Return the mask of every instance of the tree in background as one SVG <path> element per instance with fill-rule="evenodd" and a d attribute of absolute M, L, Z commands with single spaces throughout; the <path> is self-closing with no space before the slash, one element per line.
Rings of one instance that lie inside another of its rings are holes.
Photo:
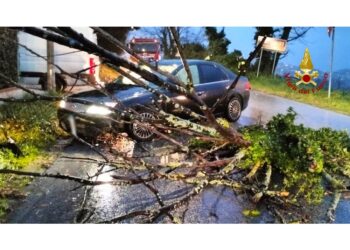
<path fill-rule="evenodd" d="M 182 44 L 183 51 L 187 58 L 192 59 L 209 59 L 221 63 L 228 68 L 234 71 L 237 71 L 238 63 L 239 59 L 242 57 L 242 53 L 238 49 L 228 54 L 228 46 L 232 43 L 227 38 L 223 27 L 219 32 L 216 27 L 207 27 L 198 30 L 188 27 L 175 27 Z M 174 58 L 178 57 L 177 50 L 173 39 L 169 31 L 166 27 L 156 27 L 154 28 L 146 28 L 142 30 L 147 34 L 151 36 L 159 39 L 162 47 L 163 55 L 164 59 Z"/>
<path fill-rule="evenodd" d="M 139 28 L 125 27 L 99 27 L 123 43 L 125 43 L 129 32 L 134 29 L 138 29 Z M 107 83 L 112 81 L 117 78 L 120 74 L 113 69 L 107 66 L 106 64 L 102 63 L 99 67 L 99 76 L 100 80 Z M 98 45 L 108 50 L 116 53 L 119 54 L 123 53 L 123 50 L 122 50 L 117 46 L 107 39 L 102 35 L 98 32 L 96 32 L 97 42 Z"/>
<path fill-rule="evenodd" d="M 129 27 L 100 27 L 104 30 L 120 41 L 123 42 L 125 42 L 128 34 L 132 29 L 136 29 L 135 28 Z M 106 49 L 117 53 L 118 54 L 122 52 L 119 48 L 106 39 L 98 33 L 96 33 L 97 39 L 97 44 L 102 47 Z"/>
<path fill-rule="evenodd" d="M 183 47 L 183 51 L 187 58 L 194 59 L 204 59 L 207 57 L 208 53 L 207 48 L 202 44 L 198 42 L 192 42 L 190 43 L 186 43 L 181 47 Z"/>
<path fill-rule="evenodd" d="M 239 62 L 242 58 L 242 53 L 240 50 L 236 50 L 236 48 L 233 52 L 226 54 L 228 55 L 221 56 L 223 57 L 219 60 L 218 61 L 231 70 L 235 72 L 237 72 L 238 68 L 238 64 Z"/>
<path fill-rule="evenodd" d="M 4 28 L 0 27 L 0 72 L 4 73 L 7 76 L 16 81 L 18 80 L 17 58 L 17 53 L 18 47 L 14 46 L 13 42 L 10 41 L 12 40 L 17 41 L 17 31 L 6 28 Z M 7 86 L 5 85 L 0 82 L 0 88 L 5 87 Z"/>
<path fill-rule="evenodd" d="M 222 64 L 228 68 L 233 71 L 238 71 L 238 64 L 239 60 L 242 56 L 241 51 L 235 49 L 232 53 L 228 53 L 228 47 L 231 43 L 231 41 L 227 39 L 225 32 L 223 27 L 219 33 L 215 27 L 205 27 L 205 33 L 207 37 L 208 41 L 208 49 L 209 59 L 218 62 Z"/>
<path fill-rule="evenodd" d="M 226 38 L 225 32 L 223 27 L 220 32 L 217 32 L 217 31 L 216 27 L 206 27 L 205 29 L 205 33 L 207 37 L 208 41 L 208 48 L 209 54 L 210 56 L 215 58 L 217 56 L 227 55 L 228 51 L 228 45 L 232 43 Z"/>
<path fill-rule="evenodd" d="M 268 51 L 264 51 L 264 52 L 261 59 L 260 72 L 268 74 L 271 73 L 273 60 L 273 53 L 272 53 Z M 262 36 L 273 37 L 276 30 L 273 29 L 273 27 L 256 27 L 256 32 L 254 36 L 254 40 L 256 45 L 259 36 Z M 258 59 L 256 63 L 254 66 L 255 69 L 257 69 Z"/>
<path fill-rule="evenodd" d="M 309 27 L 285 27 L 277 29 L 277 37 L 279 37 L 281 39 L 287 40 L 288 43 L 292 42 L 296 40 L 300 39 L 305 36 L 307 32 L 312 28 Z M 279 60 L 288 54 L 288 50 L 286 53 L 282 55 L 283 54 L 278 53 L 276 59 L 276 67 L 278 64 Z"/>
<path fill-rule="evenodd" d="M 202 29 L 195 31 L 189 27 L 176 27 L 176 31 L 179 38 L 181 42 L 187 58 L 191 58 L 204 59 L 208 54 L 203 52 L 206 51 L 205 47 L 203 44 L 205 40 L 203 34 Z M 168 59 L 177 58 L 177 49 L 174 41 L 168 28 L 164 27 L 155 27 L 153 28 L 144 28 L 143 31 L 147 34 L 158 39 L 161 43 L 163 54 L 163 58 Z"/>
<path fill-rule="evenodd" d="M 156 27 L 154 28 L 148 28 L 144 29 L 145 33 L 149 34 L 150 36 L 155 37 L 160 41 L 163 53 L 163 56 L 165 59 L 174 58 L 176 57 L 177 50 L 173 39 L 169 30 L 165 27 Z M 178 27 L 177 26 L 176 30 L 180 39 L 181 37 L 182 28 Z"/>

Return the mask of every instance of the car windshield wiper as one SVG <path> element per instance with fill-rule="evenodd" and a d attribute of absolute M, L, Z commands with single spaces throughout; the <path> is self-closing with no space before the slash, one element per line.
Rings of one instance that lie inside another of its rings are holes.
<path fill-rule="evenodd" d="M 106 90 L 110 92 L 111 91 L 121 90 L 125 90 L 133 87 L 137 87 L 137 85 L 126 84 L 120 83 L 109 83 L 111 84 L 107 84 L 105 88 L 106 88 Z"/>

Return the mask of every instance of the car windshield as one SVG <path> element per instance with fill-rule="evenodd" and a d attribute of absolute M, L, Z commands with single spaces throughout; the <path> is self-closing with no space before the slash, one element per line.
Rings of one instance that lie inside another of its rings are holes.
<path fill-rule="evenodd" d="M 114 90 L 122 90 L 127 89 L 133 87 L 137 84 L 134 83 L 129 79 L 125 77 L 121 76 L 119 76 L 114 82 L 109 84 L 105 87 L 109 89 L 109 91 Z M 159 61 L 158 68 L 163 71 L 167 72 L 171 74 L 181 65 L 181 61 L 177 60 L 161 60 L 163 61 Z M 160 87 L 154 84 L 155 83 L 148 82 L 151 88 L 159 89 Z M 137 78 L 141 78 L 138 74 L 134 73 L 133 72 L 133 76 Z"/>
<path fill-rule="evenodd" d="M 179 66 L 175 64 L 172 65 L 160 65 L 158 66 L 160 70 L 170 73 L 171 73 Z"/>
<path fill-rule="evenodd" d="M 105 85 L 108 92 L 119 91 L 125 90 L 130 88 L 139 87 L 138 85 L 137 85 L 127 78 L 123 76 L 119 76 L 118 78 L 111 83 Z M 155 85 L 154 83 L 148 82 L 148 83 L 150 87 L 155 89 L 159 89 L 159 86 Z"/>
<path fill-rule="evenodd" d="M 136 52 L 139 53 L 146 52 L 150 53 L 154 53 L 157 52 L 158 46 L 158 44 L 150 43 L 138 43 L 134 44 L 131 44 L 132 49 Z"/>
<path fill-rule="evenodd" d="M 158 65 L 159 69 L 166 72 L 170 73 L 170 74 L 182 64 L 180 62 L 176 62 L 171 60 L 170 61 L 164 60 L 165 61 L 160 61 Z"/>

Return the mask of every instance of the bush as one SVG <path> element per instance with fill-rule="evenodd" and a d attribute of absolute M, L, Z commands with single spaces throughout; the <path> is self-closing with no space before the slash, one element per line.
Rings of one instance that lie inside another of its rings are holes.
<path fill-rule="evenodd" d="M 55 142 L 56 138 L 63 133 L 58 126 L 55 104 L 44 101 L 39 101 L 31 103 L 11 103 L 0 106 L 0 144 L 7 141 L 7 137 L 11 137 L 16 143 L 24 155 L 20 157 L 15 156 L 9 149 L 0 149 L 0 164 L 1 168 L 17 169 L 28 168 L 38 169 L 44 164 L 46 164 L 50 159 L 47 149 Z M 1 197 L 1 189 L 12 190 L 16 190 L 20 189 L 29 183 L 30 178 L 24 177 L 4 175 L 0 175 L 0 221 L 6 214 L 8 210 L 8 205 L 7 200 Z"/>
<path fill-rule="evenodd" d="M 255 126 L 242 129 L 243 137 L 253 143 L 248 149 L 244 160 L 240 162 L 240 167 L 245 169 L 250 168 L 257 163 L 262 165 L 267 164 L 271 165 L 274 173 L 283 179 L 279 188 L 283 191 L 288 191 L 291 195 L 290 197 L 293 202 L 305 200 L 310 204 L 317 204 L 322 201 L 325 190 L 324 186 L 322 182 L 323 172 L 332 175 L 338 183 L 341 183 L 350 177 L 350 138 L 346 131 L 336 131 L 329 128 L 324 128 L 317 130 L 294 124 L 296 113 L 291 107 L 285 115 L 279 114 L 273 118 L 267 124 L 266 128 Z"/>
<path fill-rule="evenodd" d="M 36 102 L 21 104 L 23 103 L 13 103 L 0 106 L 0 124 L 1 128 L 0 135 L 0 144 L 6 141 L 8 136 L 15 140 L 18 145 L 23 151 L 25 155 L 27 150 L 29 155 L 36 151 L 40 151 L 45 149 L 53 143 L 58 135 L 59 135 L 63 132 L 59 129 L 55 105 L 56 104 L 44 101 L 38 101 Z"/>

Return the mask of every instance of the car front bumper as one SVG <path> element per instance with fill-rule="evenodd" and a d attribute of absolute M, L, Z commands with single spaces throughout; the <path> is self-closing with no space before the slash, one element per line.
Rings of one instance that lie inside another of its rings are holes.
<path fill-rule="evenodd" d="M 246 109 L 248 105 L 250 96 L 250 91 L 243 91 L 242 94 L 242 110 Z"/>
<path fill-rule="evenodd" d="M 74 133 L 74 131 L 81 136 L 89 137 L 93 138 L 102 133 L 105 132 L 114 130 L 123 131 L 125 126 L 123 123 L 114 122 L 111 117 L 107 116 L 91 116 L 89 115 L 76 113 L 69 110 L 63 109 L 59 109 L 57 114 L 59 120 L 59 124 L 62 129 L 69 133 Z M 71 125 L 72 121 L 76 129 L 72 130 Z"/>

